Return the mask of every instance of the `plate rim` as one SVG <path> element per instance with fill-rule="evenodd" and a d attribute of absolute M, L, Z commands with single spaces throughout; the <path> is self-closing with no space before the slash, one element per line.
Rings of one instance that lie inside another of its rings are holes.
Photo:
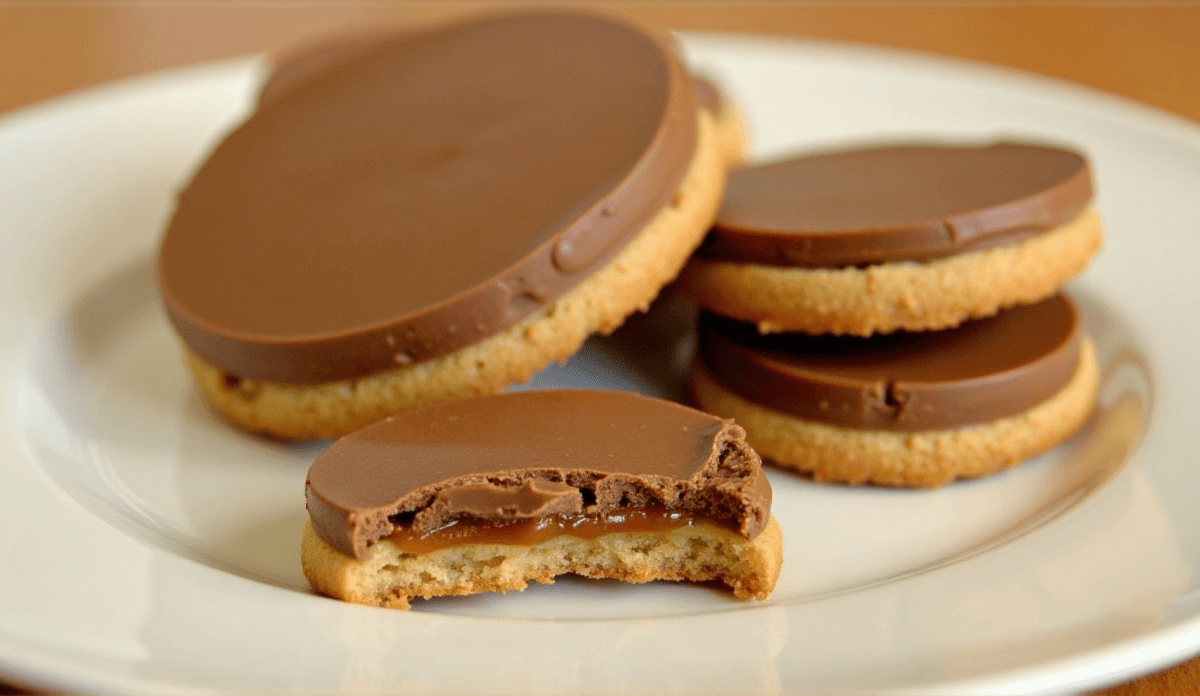
<path fill-rule="evenodd" d="M 1200 602 L 1192 615 L 1159 626 L 1157 631 L 1132 636 L 1104 647 L 1030 667 L 1008 670 L 1015 683 L 1032 683 L 1040 692 L 1079 686 L 1098 687 L 1145 674 L 1200 652 Z M 775 37 L 687 32 L 684 39 L 701 44 L 707 42 L 785 46 L 791 49 L 827 51 L 831 54 L 845 54 L 896 57 L 963 73 L 986 73 L 991 77 L 1050 91 L 1069 90 L 1081 99 L 1092 100 L 1118 112 L 1120 116 L 1141 123 L 1150 120 L 1155 127 L 1178 132 L 1193 146 L 1200 150 L 1200 126 L 1184 117 L 1110 93 L 1064 81 L 1002 67 L 898 49 Z M 240 75 L 262 63 L 262 56 L 234 58 L 172 68 L 113 81 L 15 109 L 0 116 L 0 136 L 8 129 L 73 111 L 97 100 L 119 101 L 127 94 L 137 94 L 166 84 Z M 0 629 L 0 673 L 26 686 L 60 688 L 85 691 L 113 688 L 122 691 L 152 691 L 175 684 L 141 680 L 96 682 L 93 675 L 43 672 L 45 668 L 23 669 Z M 996 687 L 992 680 L 972 680 L 959 683 L 974 690 Z M 1097 668 L 1102 663 L 1119 663 L 1123 657 L 1127 667 L 1119 673 Z M 22 348 L 7 337 L 2 343 L 16 355 L 23 355 Z M 212 572 L 219 572 L 184 557 L 180 560 Z M 8 412 L 12 414 L 13 399 L 10 393 L 5 400 Z M 945 693 L 957 693 L 955 684 L 947 683 Z M 5 372 L 8 378 L 17 366 L 9 364 Z M 168 554 L 160 549 L 150 548 L 152 554 Z M 1052 669 L 1057 664 L 1067 672 Z M 919 693 L 931 693 L 923 686 Z"/>

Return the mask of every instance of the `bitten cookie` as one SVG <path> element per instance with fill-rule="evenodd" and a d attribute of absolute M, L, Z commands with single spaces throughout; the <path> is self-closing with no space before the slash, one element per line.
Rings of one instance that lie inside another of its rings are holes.
<path fill-rule="evenodd" d="M 1098 389 L 1097 360 L 1091 342 L 1084 336 L 1077 306 L 1063 294 L 1038 303 L 1024 305 L 941 332 L 897 333 L 869 337 L 792 334 L 762 335 L 752 326 L 708 315 L 702 318 L 700 349 L 689 382 L 694 402 L 707 411 L 734 419 L 746 429 L 748 442 L 771 464 L 809 474 L 819 481 L 929 487 L 997 472 L 1063 442 L 1083 426 L 1093 409 Z"/>
<path fill-rule="evenodd" d="M 1084 269 L 1103 241 L 1100 220 L 1090 203 L 1093 191 L 1087 159 L 1069 150 L 1029 144 L 1000 143 L 986 146 L 894 145 L 812 155 L 736 171 L 730 177 L 726 198 L 713 229 L 679 279 L 680 291 L 711 312 L 757 324 L 760 330 L 865 335 L 902 330 L 916 331 L 949 328 L 967 319 L 988 316 L 1004 308 L 1043 300 Z"/>
<path fill-rule="evenodd" d="M 563 573 L 640 583 L 657 580 L 724 582 L 738 599 L 766 598 L 775 586 L 781 566 L 783 537 L 770 511 L 771 489 L 756 453 L 744 442 L 742 429 L 728 421 L 669 402 L 622 392 L 584 391 L 530 391 L 444 402 L 392 416 L 337 441 L 311 465 L 306 486 L 309 517 L 301 546 L 304 573 L 316 590 L 344 601 L 406 609 L 412 599 L 525 589 L 529 582 L 550 583 Z"/>
<path fill-rule="evenodd" d="M 698 106 L 693 81 L 665 39 L 616 19 L 587 13 L 529 11 L 484 16 L 375 43 L 317 69 L 299 70 L 216 148 L 183 192 L 159 250 L 160 293 L 201 391 L 220 413 L 246 429 L 288 438 L 321 438 L 344 434 L 393 412 L 441 399 L 495 392 L 574 352 L 591 332 L 610 332 L 675 276 L 712 222 L 723 190 L 727 160 L 716 140 L 713 114 Z"/>

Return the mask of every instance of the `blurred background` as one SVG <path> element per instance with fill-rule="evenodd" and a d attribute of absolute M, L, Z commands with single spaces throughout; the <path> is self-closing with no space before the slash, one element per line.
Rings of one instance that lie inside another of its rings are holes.
<path fill-rule="evenodd" d="M 690 2 L 661 0 L 657 2 L 575 2 L 626 14 L 651 25 L 690 31 L 750 33 L 858 43 L 914 50 L 1000 65 L 1071 81 L 1140 101 L 1200 122 L 1200 1 L 1176 2 L 856 2 Z M 405 2 L 205 2 L 37 3 L 0 0 L 0 114 L 78 89 L 137 74 L 206 60 L 273 51 L 319 35 L 361 27 L 422 24 L 495 6 L 500 3 L 412 0 Z M 1182 666 L 1100 692 L 1105 696 L 1161 696 L 1200 693 L 1200 658 Z M 0 676 L 0 693 L 17 693 Z M 526 0 L 522 6 L 548 4 Z"/>
<path fill-rule="evenodd" d="M 905 2 L 736 2 L 712 0 L 703 2 L 575 2 L 622 12 L 653 25 L 689 30 L 770 34 L 864 43 L 912 49 L 987 62 L 1058 77 L 1110 91 L 1200 120 L 1200 47 L 1200 2 Z M 0 112 L 102 81 L 196 61 L 275 50 L 311 36 L 365 25 L 422 23 L 498 5 L 484 2 L 345 2 L 15 3 L 0 1 Z M 547 4 L 527 0 L 523 5 Z"/>

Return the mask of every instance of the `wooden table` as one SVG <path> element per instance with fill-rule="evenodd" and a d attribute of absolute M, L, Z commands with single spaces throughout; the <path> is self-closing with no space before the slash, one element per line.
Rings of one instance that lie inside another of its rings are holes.
<path fill-rule="evenodd" d="M 711 2 L 605 2 L 604 6 L 652 24 L 681 29 L 712 30 L 812 37 L 906 48 L 999 64 L 1070 80 L 1124 95 L 1200 121 L 1200 3 L 1140 3 L 1040 4 L 879 2 L 838 5 L 829 3 Z M 274 50 L 316 34 L 364 24 L 424 22 L 480 8 L 481 2 L 338 3 L 284 3 L 249 4 L 0 4 L 0 113 L 89 85 L 157 69 L 211 59 Z M 1200 694 L 1200 657 L 1196 658 L 1172 669 L 1098 692 L 1104 696 Z M 0 682 L 0 694 L 18 692 Z"/>

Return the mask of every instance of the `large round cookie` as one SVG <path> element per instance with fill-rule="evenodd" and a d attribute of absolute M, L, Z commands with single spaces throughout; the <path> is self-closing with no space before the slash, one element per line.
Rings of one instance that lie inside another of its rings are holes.
<path fill-rule="evenodd" d="M 1039 303 L 1020 306 L 940 332 L 897 333 L 869 337 L 793 334 L 762 335 L 752 326 L 708 315 L 702 318 L 700 349 L 689 381 L 693 399 L 703 409 L 735 420 L 747 430 L 747 439 L 768 462 L 812 475 L 815 480 L 905 486 L 938 486 L 958 478 L 978 477 L 1008 468 L 1063 441 L 1082 426 L 1092 411 L 1098 387 L 1097 363 L 1093 346 L 1083 333 L 1078 309 L 1068 297 L 1058 295 Z"/>
<path fill-rule="evenodd" d="M 616 19 L 590 14 L 535 11 L 490 15 L 381 42 L 290 81 L 219 145 L 183 191 L 160 248 L 158 274 L 164 303 L 201 390 L 217 410 L 242 427 L 293 439 L 341 435 L 386 414 L 445 398 L 496 391 L 572 354 L 590 333 L 611 331 L 675 276 L 712 221 L 723 189 L 726 159 L 715 140 L 712 113 L 698 108 L 694 85 L 667 40 Z"/>
<path fill-rule="evenodd" d="M 757 324 L 760 330 L 865 335 L 901 330 L 932 330 L 955 326 L 966 319 L 991 315 L 1004 308 L 1045 299 L 1086 266 L 1103 241 L 1099 217 L 1090 205 L 1092 186 L 1087 159 L 1067 149 L 1022 143 L 999 143 L 985 146 L 891 145 L 809 155 L 740 170 L 731 174 L 724 204 L 712 231 L 680 278 L 679 289 L 709 311 Z"/>

